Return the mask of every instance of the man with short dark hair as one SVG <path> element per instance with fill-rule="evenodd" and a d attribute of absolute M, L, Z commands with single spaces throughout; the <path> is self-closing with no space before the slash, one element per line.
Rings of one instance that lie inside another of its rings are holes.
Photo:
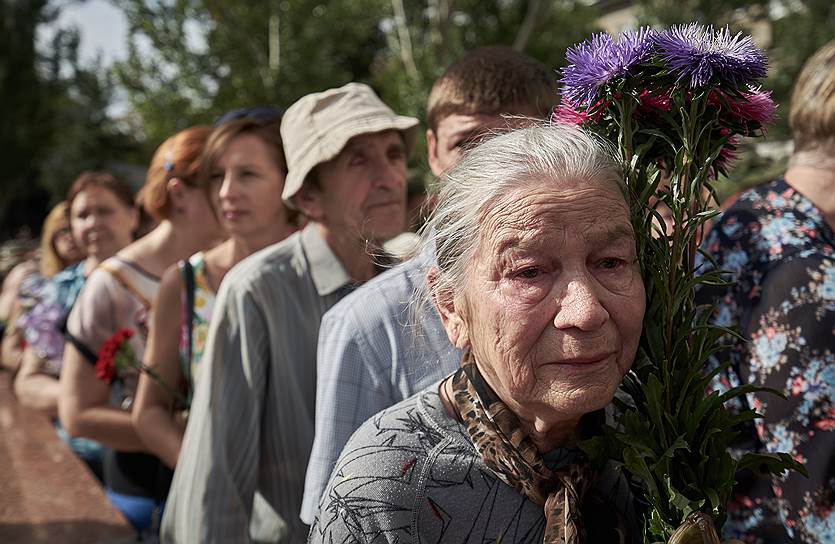
<path fill-rule="evenodd" d="M 163 522 L 162 539 L 167 542 L 247 542 L 250 538 L 249 524 L 256 489 L 285 525 L 281 536 L 278 522 L 272 534 L 264 534 L 263 522 L 258 536 L 272 542 L 303 542 L 308 531 L 299 519 L 305 469 L 313 437 L 317 337 L 321 316 L 359 283 L 376 275 L 379 264 L 374 249 L 403 230 L 405 223 L 406 161 L 415 136 L 417 119 L 395 115 L 366 85 L 351 83 L 340 88 L 307 95 L 288 109 L 280 125 L 288 168 L 282 196 L 286 203 L 302 211 L 310 220 L 304 230 L 247 258 L 228 273 L 219 291 L 191 413 Z"/>
<path fill-rule="evenodd" d="M 326 314 L 322 322 L 317 360 L 318 372 L 316 416 L 316 435 L 306 478 L 302 519 L 310 525 L 314 520 L 320 499 L 340 452 L 350 436 L 363 422 L 379 411 L 395 404 L 454 371 L 460 363 L 461 353 L 451 345 L 434 309 L 419 315 L 419 322 L 413 323 L 409 304 L 424 281 L 425 273 L 434 263 L 434 248 L 426 248 L 420 255 L 380 276 L 347 297 Z M 549 115 L 557 100 L 554 81 L 549 71 L 535 60 L 506 47 L 484 47 L 472 51 L 453 64 L 434 84 L 428 100 L 427 117 L 429 125 L 427 132 L 428 158 L 433 174 L 438 176 L 458 159 L 465 149 L 491 134 L 511 129 L 527 121 L 514 116 L 542 119 Z"/>

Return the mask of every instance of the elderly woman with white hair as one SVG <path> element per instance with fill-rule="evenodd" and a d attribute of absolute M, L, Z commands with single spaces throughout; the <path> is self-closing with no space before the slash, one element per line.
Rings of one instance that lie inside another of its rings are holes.
<path fill-rule="evenodd" d="M 310 542 L 631 542 L 639 540 L 640 529 L 626 477 L 613 465 L 593 466 L 578 449 L 577 442 L 598 432 L 621 380 L 634 361 L 646 302 L 622 172 L 612 150 L 579 129 L 540 125 L 496 137 L 473 149 L 446 175 L 435 212 L 425 232 L 435 243 L 438 266 L 428 276 L 429 291 L 451 341 L 466 352 L 460 369 L 443 381 L 368 420 L 352 437 L 337 464 L 310 535 Z"/>

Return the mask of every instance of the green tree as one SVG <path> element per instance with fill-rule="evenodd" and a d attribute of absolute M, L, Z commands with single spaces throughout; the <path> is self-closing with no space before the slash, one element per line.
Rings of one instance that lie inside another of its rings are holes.
<path fill-rule="evenodd" d="M 57 2 L 46 0 L 6 0 L 0 4 L 0 91 L 0 155 L 4 166 L 0 196 L 0 237 L 7 237 L 24 224 L 37 232 L 49 206 L 62 198 L 71 182 L 82 169 L 108 167 L 120 161 L 136 160 L 137 147 L 129 129 L 111 120 L 107 113 L 114 99 L 115 83 L 99 61 L 83 67 L 78 56 L 79 35 L 76 29 L 57 29 L 49 43 L 40 51 L 36 45 L 37 30 L 45 25 L 55 24 L 60 9 Z"/>
<path fill-rule="evenodd" d="M 131 34 L 128 59 L 116 67 L 119 80 L 127 90 L 131 106 L 140 116 L 148 143 L 155 145 L 172 133 L 194 124 L 211 122 L 212 118 L 230 109 L 260 104 L 288 104 L 307 93 L 352 80 L 368 81 L 376 51 L 384 45 L 383 34 L 377 26 L 377 17 L 382 5 L 381 0 L 365 0 L 326 3 L 304 0 L 263 3 L 233 3 L 216 0 L 168 3 L 145 0 L 131 0 L 121 4 L 127 17 Z"/>
<path fill-rule="evenodd" d="M 45 199 L 44 191 L 35 191 L 33 185 L 37 178 L 37 161 L 48 133 L 45 127 L 44 90 L 36 69 L 35 33 L 38 26 L 54 18 L 54 14 L 47 9 L 47 0 L 15 1 L 0 2 L 0 99 L 0 156 L 3 165 L 2 186 L 0 193 L 0 215 L 3 219 L 0 228 L 0 236 L 7 237 L 26 220 L 19 206 L 12 207 L 11 203 L 33 201 L 42 203 Z"/>
<path fill-rule="evenodd" d="M 799 0 L 795 2 L 787 2 L 782 7 L 786 13 L 777 13 L 782 16 L 774 18 L 772 25 L 772 43 L 769 55 L 772 67 L 767 84 L 774 92 L 775 97 L 780 105 L 780 122 L 772 132 L 775 137 L 788 136 L 788 109 L 794 82 L 806 60 L 818 49 L 835 38 L 835 3 L 830 0 Z"/>
<path fill-rule="evenodd" d="M 242 106 L 270 103 L 286 106 L 305 94 L 353 81 L 369 82 L 397 112 L 424 118 L 426 97 L 434 80 L 459 55 L 479 45 L 498 44 L 514 46 L 556 69 L 563 61 L 565 48 L 594 31 L 597 9 L 566 0 L 548 3 L 541 0 L 427 0 L 423 1 L 385 0 L 299 0 L 264 3 L 233 3 L 216 0 L 161 2 L 153 0 L 130 0 L 122 3 L 131 31 L 128 60 L 116 66 L 119 80 L 127 90 L 132 108 L 140 115 L 148 143 L 154 145 L 170 134 L 192 124 L 208 122 L 222 112 Z M 425 171 L 423 141 L 416 153 L 418 172 Z"/>
<path fill-rule="evenodd" d="M 126 122 L 115 119 L 110 113 L 117 91 L 115 77 L 99 57 L 86 66 L 79 61 L 79 34 L 76 28 L 58 30 L 51 39 L 48 49 L 50 55 L 45 58 L 41 70 L 43 87 L 47 97 L 45 103 L 48 133 L 44 142 L 44 150 L 39 161 L 39 183 L 53 195 L 55 200 L 62 198 L 79 172 L 88 169 L 107 169 L 125 178 L 123 165 L 144 163 L 146 157 L 134 136 L 135 128 Z M 136 186 L 141 180 L 127 179 Z"/>

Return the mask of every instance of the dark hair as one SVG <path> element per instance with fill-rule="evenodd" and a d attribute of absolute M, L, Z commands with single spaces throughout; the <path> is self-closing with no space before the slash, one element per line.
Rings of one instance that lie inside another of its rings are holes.
<path fill-rule="evenodd" d="M 75 198 L 83 191 L 92 186 L 103 188 L 111 192 L 123 204 L 127 207 L 132 208 L 135 206 L 134 195 L 132 190 L 129 185 L 112 174 L 104 171 L 84 171 L 75 180 L 68 191 L 66 200 L 68 214 L 71 209 Z"/>
<path fill-rule="evenodd" d="M 452 64 L 434 83 L 427 102 L 427 122 L 430 129 L 435 131 L 441 119 L 452 114 L 483 114 L 492 115 L 505 114 L 527 115 L 545 119 L 557 103 L 556 81 L 551 72 L 537 61 L 508 47 L 489 46 L 474 49 Z"/>

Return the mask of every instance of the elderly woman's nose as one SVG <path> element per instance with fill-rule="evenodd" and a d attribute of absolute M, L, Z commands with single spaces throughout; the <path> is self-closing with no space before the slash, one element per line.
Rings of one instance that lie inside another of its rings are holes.
<path fill-rule="evenodd" d="M 609 317 L 608 313 L 601 303 L 593 288 L 586 279 L 571 280 L 564 291 L 564 295 L 558 302 L 558 309 L 554 321 L 555 327 L 559 329 L 576 328 L 586 331 L 593 331 L 601 328 Z"/>

